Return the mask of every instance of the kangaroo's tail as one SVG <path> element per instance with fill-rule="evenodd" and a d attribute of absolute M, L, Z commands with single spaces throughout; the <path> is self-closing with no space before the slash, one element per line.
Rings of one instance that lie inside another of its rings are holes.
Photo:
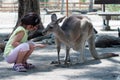
<path fill-rule="evenodd" d="M 113 57 L 120 56 L 118 54 L 112 53 L 104 53 L 99 55 L 99 59 L 101 59 Z"/>

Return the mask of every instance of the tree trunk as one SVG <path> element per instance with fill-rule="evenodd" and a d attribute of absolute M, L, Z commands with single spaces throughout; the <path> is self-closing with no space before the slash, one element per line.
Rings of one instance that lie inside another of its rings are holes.
<path fill-rule="evenodd" d="M 40 15 L 40 9 L 39 4 L 39 0 L 18 0 L 18 19 L 16 25 L 13 30 L 12 32 L 19 26 L 20 20 L 23 15 L 30 12 L 35 12 Z M 41 37 L 42 35 L 41 31 L 45 28 L 44 27 L 42 23 L 43 22 L 40 22 L 38 30 L 34 31 L 35 32 L 30 32 L 29 35 L 28 39 L 31 39 L 35 37 L 39 37 L 37 36 Z M 3 51 L 6 44 L 7 43 L 0 43 L 0 52 Z M 9 36 L 8 37 L 9 39 Z"/>
<path fill-rule="evenodd" d="M 21 17 L 27 13 L 31 12 L 35 12 L 40 15 L 40 11 L 39 0 L 18 0 L 18 19 L 15 27 L 13 31 L 19 26 L 20 21 Z M 41 36 L 42 35 L 41 32 L 44 28 L 43 24 L 41 23 L 43 22 L 40 22 L 38 30 L 35 31 L 30 33 L 29 35 L 29 39 L 33 38 L 37 36 Z"/>

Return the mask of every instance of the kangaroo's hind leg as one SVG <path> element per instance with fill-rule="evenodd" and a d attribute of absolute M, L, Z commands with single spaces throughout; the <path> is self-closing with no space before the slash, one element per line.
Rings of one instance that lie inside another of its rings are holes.
<path fill-rule="evenodd" d="M 79 60 L 78 58 L 79 63 L 84 63 L 86 61 L 85 52 L 84 53 L 85 49 L 85 46 L 86 38 L 87 37 L 83 36 L 80 41 L 79 46 L 79 50 L 78 50 L 80 54 Z"/>
<path fill-rule="evenodd" d="M 66 46 L 66 53 L 65 60 L 65 64 L 69 64 L 70 62 L 70 47 Z"/>

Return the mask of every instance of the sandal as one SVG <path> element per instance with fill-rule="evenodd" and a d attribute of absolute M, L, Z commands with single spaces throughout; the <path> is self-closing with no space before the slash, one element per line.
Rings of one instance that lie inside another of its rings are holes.
<path fill-rule="evenodd" d="M 31 69 L 36 67 L 32 64 L 30 63 L 25 63 L 24 66 L 26 69 Z"/>
<path fill-rule="evenodd" d="M 15 64 L 13 67 L 14 70 L 18 72 L 26 72 L 28 70 L 21 64 Z"/>

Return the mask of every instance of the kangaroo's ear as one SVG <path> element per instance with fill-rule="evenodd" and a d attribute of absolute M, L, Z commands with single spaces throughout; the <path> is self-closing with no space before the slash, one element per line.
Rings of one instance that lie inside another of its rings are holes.
<path fill-rule="evenodd" d="M 55 22 L 57 23 L 61 23 L 66 16 L 60 18 Z"/>
<path fill-rule="evenodd" d="M 57 15 L 56 14 L 52 14 L 51 19 L 52 22 L 55 22 L 57 19 Z"/>

